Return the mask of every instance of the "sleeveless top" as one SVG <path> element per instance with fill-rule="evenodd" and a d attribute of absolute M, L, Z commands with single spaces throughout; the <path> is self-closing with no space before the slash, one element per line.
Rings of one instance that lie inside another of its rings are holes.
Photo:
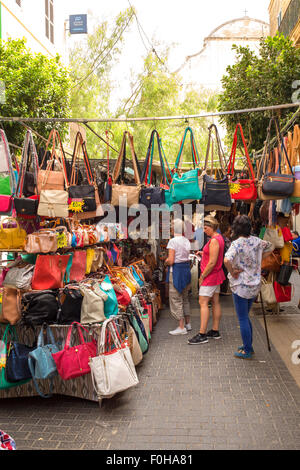
<path fill-rule="evenodd" d="M 201 285 L 202 286 L 216 286 L 222 284 L 225 279 L 226 279 L 223 271 L 224 249 L 224 240 L 222 235 L 218 235 L 212 238 L 217 240 L 219 244 L 219 252 L 217 262 L 210 274 L 205 278 Z M 207 265 L 209 261 L 209 246 L 212 239 L 203 247 L 203 252 L 201 264 L 201 272 L 203 272 Z"/>

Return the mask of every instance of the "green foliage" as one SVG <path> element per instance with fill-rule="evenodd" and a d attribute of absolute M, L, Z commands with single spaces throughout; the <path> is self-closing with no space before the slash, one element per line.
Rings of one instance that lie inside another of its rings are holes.
<path fill-rule="evenodd" d="M 4 117 L 25 117 L 52 118 L 56 117 L 63 118 L 69 117 L 69 91 L 71 82 L 66 68 L 62 66 L 58 55 L 51 59 L 44 55 L 32 53 L 26 46 L 26 40 L 14 40 L 10 39 L 6 41 L 0 41 L 0 79 L 5 85 L 5 103 L 0 103 L 0 114 Z M 21 146 L 24 140 L 25 130 L 21 124 L 4 122 L 3 125 L 10 143 Z M 46 139 L 54 123 L 35 123 L 31 126 Z M 55 124 L 63 137 L 67 129 L 65 124 Z"/>
<path fill-rule="evenodd" d="M 261 40 L 258 56 L 248 47 L 232 46 L 236 52 L 236 63 L 226 69 L 227 74 L 222 77 L 223 90 L 219 97 L 218 110 L 225 111 L 261 107 L 291 103 L 293 94 L 292 83 L 300 78 L 300 49 L 295 48 L 289 38 L 278 34 L 274 37 L 269 37 Z M 271 115 L 271 111 L 222 116 L 221 121 L 226 125 L 228 142 L 231 142 L 237 121 L 242 124 L 245 136 L 248 141 L 250 151 L 255 150 L 260 150 L 263 146 L 266 135 L 267 126 Z M 295 111 L 287 110 L 281 110 L 278 114 L 282 127 Z"/>

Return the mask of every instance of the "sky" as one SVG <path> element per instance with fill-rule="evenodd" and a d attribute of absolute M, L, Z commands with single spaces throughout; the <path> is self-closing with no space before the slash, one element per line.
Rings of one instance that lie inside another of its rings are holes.
<path fill-rule="evenodd" d="M 123 93 L 126 93 L 126 88 L 129 84 L 131 74 L 138 73 L 142 70 L 143 59 L 150 47 L 147 38 L 152 42 L 172 46 L 169 59 L 169 71 L 174 71 L 182 65 L 186 57 L 200 51 L 203 45 L 203 41 L 216 27 L 228 21 L 245 16 L 245 12 L 249 17 L 269 22 L 268 8 L 270 0 L 162 0 L 111 0 L 106 2 L 97 0 L 63 0 L 66 18 L 71 14 L 81 14 L 88 13 L 88 23 L 89 33 L 93 28 L 93 17 L 110 22 L 122 11 L 130 7 L 130 3 L 135 8 L 138 19 L 147 36 L 143 42 L 138 32 L 136 21 L 133 21 L 126 33 L 122 56 L 119 64 L 114 71 L 116 79 L 120 83 L 119 77 L 122 76 Z M 85 39 L 79 35 L 74 35 L 68 39 L 69 47 L 77 41 Z M 158 53 L 160 48 L 155 46 Z"/>

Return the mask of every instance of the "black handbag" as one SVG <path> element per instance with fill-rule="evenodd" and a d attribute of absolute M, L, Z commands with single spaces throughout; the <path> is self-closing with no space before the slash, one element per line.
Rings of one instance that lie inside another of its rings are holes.
<path fill-rule="evenodd" d="M 146 156 L 141 176 L 141 183 L 144 185 L 141 189 L 140 198 L 139 202 L 145 206 L 150 209 L 152 205 L 156 204 L 160 205 L 165 204 L 165 189 L 164 189 L 167 185 L 165 170 L 162 153 L 161 142 L 159 135 L 157 130 L 153 130 L 151 134 Z M 151 185 L 152 181 L 152 167 L 153 161 L 154 143 L 154 139 L 156 135 L 160 162 L 162 173 L 162 179 L 161 184 L 159 187 Z"/>
<path fill-rule="evenodd" d="M 271 154 L 270 144 L 271 128 L 273 121 L 275 124 L 278 146 L 274 151 L 275 159 L 275 167 L 274 171 L 265 172 L 267 160 L 267 154 L 265 154 L 263 166 L 264 170 L 264 174 L 261 185 L 262 193 L 269 197 L 283 199 L 290 197 L 294 191 L 295 177 L 288 156 L 284 141 L 280 131 L 279 123 L 277 118 L 272 118 L 270 121 L 267 133 L 266 145 L 265 148 L 268 147 L 268 154 Z M 288 166 L 290 174 L 281 174 L 281 167 L 283 155 Z"/>
<path fill-rule="evenodd" d="M 82 136 L 80 132 L 77 132 L 73 153 L 72 162 L 72 166 L 69 191 L 69 197 L 71 200 L 70 205 L 73 202 L 78 202 L 82 203 L 80 212 L 92 212 L 96 211 L 97 206 L 95 196 L 95 184 L 86 149 L 85 143 Z M 88 184 L 82 184 L 78 185 L 78 170 L 76 166 L 80 148 L 80 146 L 82 150 L 87 179 Z"/>
<path fill-rule="evenodd" d="M 22 324 L 33 325 L 54 324 L 58 322 L 61 307 L 59 297 L 59 290 L 44 290 L 42 291 L 36 291 L 26 292 L 22 297 L 22 309 L 21 307 Z"/>
<path fill-rule="evenodd" d="M 29 346 L 21 343 L 17 341 L 10 341 L 7 357 L 5 371 L 5 377 L 8 382 L 17 382 L 25 380 L 33 379 L 28 365 L 28 356 L 30 352 L 37 348 L 37 339 L 35 338 L 33 345 Z"/>
<path fill-rule="evenodd" d="M 225 158 L 217 128 L 215 124 L 212 124 L 209 128 L 209 132 L 204 171 L 207 171 L 209 156 L 211 149 L 211 175 L 205 174 L 204 173 L 202 204 L 203 202 L 205 211 L 217 210 L 226 211 L 230 211 L 232 203 L 230 193 L 228 175 L 227 175 Z M 217 179 L 213 178 L 214 164 L 214 143 L 212 140 L 212 131 L 215 130 L 216 141 L 221 172 L 221 179 Z"/>
<path fill-rule="evenodd" d="M 61 324 L 70 324 L 75 321 L 80 323 L 81 309 L 83 298 L 81 291 L 77 288 L 65 287 L 63 291 L 63 296 L 64 300 L 61 300 L 61 309 L 59 314 L 58 323 Z"/>
<path fill-rule="evenodd" d="M 278 283 L 284 286 L 287 286 L 289 283 L 290 278 L 293 271 L 293 267 L 292 264 L 284 263 L 283 263 L 280 268 L 280 270 L 276 279 Z"/>
<path fill-rule="evenodd" d="M 37 195 L 36 197 L 38 163 L 38 157 L 31 131 L 28 130 L 26 133 L 23 147 L 16 194 L 14 198 L 14 206 L 18 217 L 36 217 L 39 203 Z M 28 171 L 31 164 L 33 168 L 33 172 Z"/>

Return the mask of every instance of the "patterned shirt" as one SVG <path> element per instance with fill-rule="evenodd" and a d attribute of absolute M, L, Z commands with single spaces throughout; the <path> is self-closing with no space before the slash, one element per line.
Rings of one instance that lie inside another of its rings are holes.
<path fill-rule="evenodd" d="M 262 253 L 272 250 L 272 244 L 257 237 L 253 236 L 241 237 L 234 241 L 232 243 L 224 257 L 230 261 L 234 269 L 238 269 L 242 270 L 237 279 L 234 279 L 229 273 L 228 276 L 232 292 L 240 296 L 241 297 L 249 299 L 257 296 L 260 290 L 261 284 L 261 271 Z"/>

